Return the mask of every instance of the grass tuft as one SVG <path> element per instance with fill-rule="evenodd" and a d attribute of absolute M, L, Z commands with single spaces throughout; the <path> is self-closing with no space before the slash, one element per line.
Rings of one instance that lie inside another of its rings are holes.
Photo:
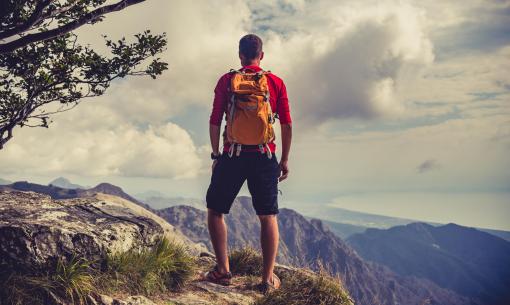
<path fill-rule="evenodd" d="M 116 291 L 120 290 L 135 294 L 140 294 L 150 295 L 154 293 L 180 289 L 193 275 L 196 268 L 196 259 L 188 254 L 184 245 L 175 242 L 174 243 L 165 238 L 158 241 L 154 247 L 148 250 L 140 251 L 133 250 L 118 254 L 108 256 L 107 261 L 106 279 L 104 288 Z"/>
<path fill-rule="evenodd" d="M 230 268 L 231 272 L 235 275 L 261 275 L 263 264 L 262 256 L 258 252 L 258 251 L 251 247 L 244 247 L 237 249 L 233 250 L 229 256 L 229 260 Z"/>
<path fill-rule="evenodd" d="M 87 304 L 86 299 L 88 295 L 94 288 L 94 280 L 91 274 L 90 262 L 78 257 L 74 257 L 68 261 L 58 260 L 54 272 L 43 274 L 29 275 L 12 273 L 1 286 L 5 287 L 4 292 L 8 295 L 4 295 L 0 298 L 5 299 L 5 304 L 19 305 L 24 304 L 46 304 L 53 301 L 66 300 L 73 304 L 80 305 Z"/>
<path fill-rule="evenodd" d="M 342 286 L 339 278 L 330 276 L 322 269 L 316 274 L 311 274 L 301 271 L 297 271 L 290 273 L 282 280 L 282 284 L 280 288 L 269 293 L 256 301 L 254 305 L 354 305 L 345 289 Z"/>
<path fill-rule="evenodd" d="M 30 305 L 64 304 L 83 305 L 87 304 L 88 296 L 94 293 L 118 293 L 143 294 L 148 296 L 154 293 L 178 289 L 193 276 L 196 266 L 195 258 L 188 254 L 184 245 L 172 242 L 164 238 L 157 241 L 156 245 L 149 249 L 141 251 L 131 250 L 127 252 L 104 257 L 106 268 L 99 270 L 92 268 L 92 263 L 82 258 L 74 257 L 67 262 L 60 260 L 45 273 L 33 273 L 29 274 L 13 272 L 9 274 L 0 274 L 0 305 Z"/>

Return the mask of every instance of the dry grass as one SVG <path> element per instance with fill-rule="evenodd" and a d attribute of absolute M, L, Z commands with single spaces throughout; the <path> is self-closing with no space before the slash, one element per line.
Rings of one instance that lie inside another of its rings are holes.
<path fill-rule="evenodd" d="M 134 294 L 139 294 L 150 295 L 156 293 L 179 289 L 192 277 L 196 269 L 196 263 L 195 258 L 187 254 L 184 245 L 172 242 L 166 239 L 161 239 L 151 250 L 141 251 L 130 251 L 108 257 L 107 262 L 107 270 L 103 276 L 105 279 L 102 286 L 105 290 L 123 291 Z"/>
<path fill-rule="evenodd" d="M 331 276 L 322 269 L 318 273 L 312 274 L 301 271 L 288 272 L 282 280 L 282 286 L 278 289 L 271 292 L 259 299 L 254 305 L 354 305 L 345 289 L 343 288 L 339 279 Z"/>
<path fill-rule="evenodd" d="M 260 275 L 262 270 L 263 264 L 262 256 L 253 248 L 249 247 L 246 247 L 233 250 L 229 256 L 230 267 L 231 271 L 234 275 Z"/>
<path fill-rule="evenodd" d="M 92 263 L 82 258 L 74 258 L 67 262 L 59 260 L 53 268 L 49 267 L 45 274 L 40 273 L 24 274 L 12 272 L 8 274 L 0 274 L 0 305 L 42 305 L 53 304 L 59 301 L 75 305 L 87 305 L 87 296 L 93 293 L 136 294 L 143 294 L 147 296 L 156 293 L 179 289 L 192 277 L 196 268 L 195 258 L 188 254 L 184 245 L 172 242 L 167 239 L 161 239 L 150 249 L 139 251 L 134 250 L 119 254 L 109 256 L 105 258 L 106 266 L 105 270 L 98 270 L 91 267 Z"/>
<path fill-rule="evenodd" d="M 89 293 L 93 291 L 94 287 L 94 280 L 89 262 L 81 258 L 74 257 L 66 263 L 62 260 L 58 260 L 54 272 L 43 274 L 28 275 L 12 273 L 3 284 L 4 288 L 1 298 L 3 300 L 1 304 L 11 304 L 15 305 L 28 304 L 47 304 L 53 300 L 66 300 L 73 304 L 80 305 L 87 304 L 86 298 Z"/>

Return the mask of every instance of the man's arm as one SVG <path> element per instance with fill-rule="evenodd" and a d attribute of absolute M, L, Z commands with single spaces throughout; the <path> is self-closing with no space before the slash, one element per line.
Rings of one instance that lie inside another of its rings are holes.
<path fill-rule="evenodd" d="M 219 153 L 219 148 L 220 134 L 221 124 L 220 126 L 216 125 L 210 123 L 209 126 L 210 140 L 213 154 L 218 155 Z"/>
<path fill-rule="evenodd" d="M 227 94 L 227 87 L 228 83 L 224 74 L 218 81 L 216 86 L 214 90 L 214 98 L 213 105 L 209 121 L 210 125 L 209 130 L 210 136 L 210 140 L 213 154 L 218 155 L 219 153 L 220 132 L 221 128 L 221 124 L 226 106 Z M 216 159 L 213 163 L 212 169 L 216 163 Z"/>
<path fill-rule="evenodd" d="M 280 162 L 281 175 L 279 178 L 280 182 L 284 180 L 288 177 L 289 171 L 288 164 L 288 160 L 290 151 L 292 136 L 292 125 L 293 124 L 290 123 L 286 124 L 280 124 L 281 128 L 282 146 L 282 154 Z"/>
<path fill-rule="evenodd" d="M 279 96 L 277 103 L 277 111 L 280 123 L 281 130 L 282 144 L 282 154 L 281 158 L 280 165 L 281 174 L 278 181 L 283 181 L 288 177 L 289 169 L 287 164 L 288 162 L 291 144 L 292 134 L 292 121 L 290 113 L 290 107 L 285 84 L 281 81 Z"/>

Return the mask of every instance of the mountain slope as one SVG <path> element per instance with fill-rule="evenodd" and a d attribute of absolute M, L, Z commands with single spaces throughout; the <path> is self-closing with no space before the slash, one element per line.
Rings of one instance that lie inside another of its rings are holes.
<path fill-rule="evenodd" d="M 141 206 L 150 211 L 154 211 L 154 209 L 145 203 L 141 202 L 124 192 L 120 187 L 107 183 L 101 183 L 94 187 L 89 189 L 70 189 L 61 187 L 54 185 L 44 185 L 23 181 L 19 181 L 6 185 L 0 185 L 0 191 L 32 191 L 37 193 L 49 195 L 53 199 L 67 199 L 92 196 L 97 193 L 101 193 L 116 196 L 127 200 Z"/>
<path fill-rule="evenodd" d="M 279 255 L 277 259 L 279 263 L 317 268 L 321 260 L 331 271 L 339 274 L 352 296 L 358 304 L 383 305 L 405 304 L 410 305 L 421 305 L 427 300 L 432 304 L 441 305 L 470 304 L 467 299 L 447 290 L 443 289 L 428 281 L 399 276 L 383 267 L 365 262 L 346 244 L 338 237 L 327 229 L 319 220 L 309 220 L 293 210 L 282 208 L 279 215 L 280 242 Z M 259 223 L 251 205 L 251 197 L 238 197 L 234 203 L 231 213 L 226 217 L 229 233 L 228 243 L 232 247 L 246 244 L 259 249 Z M 193 241 L 204 243 L 211 249 L 206 223 L 206 212 L 188 206 L 175 206 L 158 211 L 159 215 L 178 228 Z"/>
<path fill-rule="evenodd" d="M 362 233 L 368 228 L 366 227 L 349 224 L 336 222 L 320 219 L 331 231 L 344 240 L 348 238 L 350 236 L 357 233 Z M 311 219 L 313 218 L 307 217 L 307 219 Z"/>
<path fill-rule="evenodd" d="M 155 209 L 162 209 L 173 206 L 184 205 L 191 206 L 202 210 L 206 210 L 206 204 L 205 200 L 193 198 L 177 197 L 170 197 L 162 195 L 153 196 L 155 195 L 144 196 L 137 196 L 137 198 L 141 198 L 139 200 L 149 205 Z"/>
<path fill-rule="evenodd" d="M 396 227 L 387 230 L 369 229 L 363 233 L 352 235 L 347 242 L 364 258 L 387 266 L 398 274 L 414 276 L 428 279 L 443 287 L 451 289 L 463 295 L 479 299 L 483 304 L 508 304 L 510 298 L 510 243 L 502 239 L 475 229 L 452 224 L 436 227 L 422 223 L 415 223 Z"/>

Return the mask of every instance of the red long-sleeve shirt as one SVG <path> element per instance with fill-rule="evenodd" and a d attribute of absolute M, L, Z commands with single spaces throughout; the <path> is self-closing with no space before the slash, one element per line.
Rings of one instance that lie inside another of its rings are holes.
<path fill-rule="evenodd" d="M 289 124 L 292 122 L 290 112 L 290 108 L 285 84 L 281 78 L 271 73 L 267 74 L 270 97 L 270 104 L 273 112 L 277 114 L 281 124 Z M 223 119 L 223 115 L 226 113 L 228 104 L 232 95 L 228 90 L 232 75 L 231 73 L 226 73 L 220 77 L 214 90 L 215 95 L 209 122 L 214 125 L 220 126 Z M 263 69 L 253 64 L 248 66 L 243 66 L 242 69 L 249 69 L 257 72 Z M 276 145 L 273 141 L 267 144 L 273 154 L 276 149 Z M 230 143 L 226 142 L 223 147 L 223 152 L 227 152 L 230 147 Z"/>

